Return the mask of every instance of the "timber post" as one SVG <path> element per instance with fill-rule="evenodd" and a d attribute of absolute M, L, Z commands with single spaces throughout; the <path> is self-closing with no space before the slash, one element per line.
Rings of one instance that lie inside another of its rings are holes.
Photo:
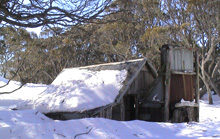
<path fill-rule="evenodd" d="M 196 79 L 195 94 L 195 101 L 198 105 L 197 112 L 196 110 L 197 116 L 196 121 L 199 122 L 199 105 L 200 107 L 199 102 L 200 98 L 199 89 L 199 62 L 198 51 L 196 51 L 195 54 L 195 66 L 196 70 L 195 68 L 196 72 Z"/>
<path fill-rule="evenodd" d="M 168 50 L 172 48 L 167 47 L 169 48 L 166 48 L 165 53 L 166 51 L 166 61 L 165 65 L 166 63 L 165 78 L 165 83 L 164 81 L 165 87 L 165 97 L 164 112 L 164 121 L 167 122 L 169 121 L 170 112 L 169 111 L 170 92 L 170 82 L 171 78 L 170 67 L 171 66 L 170 63 L 171 62 L 170 53 L 172 51 Z"/>

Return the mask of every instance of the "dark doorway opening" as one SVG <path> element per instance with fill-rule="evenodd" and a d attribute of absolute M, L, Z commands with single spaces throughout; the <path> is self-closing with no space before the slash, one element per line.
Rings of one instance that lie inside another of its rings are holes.
<path fill-rule="evenodd" d="M 136 116 L 136 112 L 137 108 L 136 103 L 136 95 L 127 95 L 124 100 L 125 102 L 125 120 L 133 120 L 137 119 Z"/>

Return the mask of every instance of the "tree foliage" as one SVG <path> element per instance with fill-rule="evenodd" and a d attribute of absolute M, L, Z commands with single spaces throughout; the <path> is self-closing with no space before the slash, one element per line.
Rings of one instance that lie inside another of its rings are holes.
<path fill-rule="evenodd" d="M 50 84 L 63 68 L 83 66 L 108 62 L 113 62 L 142 57 L 146 57 L 153 62 L 158 70 L 160 66 L 160 47 L 164 44 L 172 44 L 180 47 L 197 48 L 200 53 L 199 60 L 201 75 L 200 73 L 202 91 L 209 92 L 213 90 L 220 95 L 220 38 L 219 34 L 220 28 L 219 20 L 220 8 L 220 1 L 196 0 L 113 0 L 115 1 L 105 0 L 100 1 L 94 0 L 90 1 L 84 0 L 80 1 L 70 0 L 52 0 L 48 1 L 44 0 L 31 0 L 23 1 L 17 0 L 13 1 L 9 0 L 4 0 L 0 5 L 0 19 L 5 23 L 22 27 L 35 27 L 43 25 L 48 25 L 42 31 L 40 36 L 27 32 L 24 28 L 4 27 L 0 28 L 1 66 L 1 70 L 2 76 L 9 77 L 13 76 L 13 71 L 18 71 L 17 80 L 22 80 L 25 82 L 45 83 Z M 65 29 L 64 26 L 70 26 Z"/>

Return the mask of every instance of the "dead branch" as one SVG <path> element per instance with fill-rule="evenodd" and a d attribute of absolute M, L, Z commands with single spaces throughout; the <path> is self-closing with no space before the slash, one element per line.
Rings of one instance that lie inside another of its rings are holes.
<path fill-rule="evenodd" d="M 63 137 L 67 137 L 65 135 L 58 133 L 56 134 Z"/>
<path fill-rule="evenodd" d="M 10 94 L 22 88 L 25 84 L 22 84 L 22 85 L 15 89 L 9 92 L 0 92 L 0 94 Z"/>
<path fill-rule="evenodd" d="M 81 135 L 88 134 L 89 134 L 92 129 L 92 128 L 91 126 L 90 130 L 84 133 L 80 133 L 75 135 L 74 138 L 75 139 L 76 139 L 76 137 Z"/>
<path fill-rule="evenodd" d="M 22 88 L 26 83 L 27 82 L 24 82 L 21 84 L 22 85 L 17 88 L 9 92 L 0 92 L 0 94 L 10 94 Z M 33 79 L 33 77 L 35 77 L 39 71 L 40 70 L 36 71 L 36 73 L 29 79 Z"/>
<path fill-rule="evenodd" d="M 8 85 L 12 80 L 14 78 L 17 76 L 19 69 L 19 67 L 16 72 L 14 74 L 8 81 L 5 85 L 0 86 L 0 88 L 2 88 Z"/>

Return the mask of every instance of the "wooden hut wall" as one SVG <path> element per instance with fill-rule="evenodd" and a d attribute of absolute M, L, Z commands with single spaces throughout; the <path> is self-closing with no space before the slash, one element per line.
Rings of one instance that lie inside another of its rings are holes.
<path fill-rule="evenodd" d="M 117 104 L 115 104 L 104 109 L 97 114 L 96 117 L 100 117 L 116 120 L 121 121 L 125 120 L 125 110 L 124 103 L 122 100 L 121 103 Z"/>
<path fill-rule="evenodd" d="M 99 112 L 98 117 L 102 117 L 117 120 L 130 120 L 137 119 L 138 115 L 138 103 L 137 105 L 138 99 L 137 99 L 141 94 L 148 93 L 146 92 L 148 88 L 152 83 L 154 81 L 154 77 L 151 72 L 151 70 L 149 70 L 147 66 L 144 66 L 141 71 L 137 77 L 133 82 L 122 100 L 121 99 L 120 103 L 115 105 L 115 104 Z"/>
<path fill-rule="evenodd" d="M 124 110 L 123 112 L 123 106 L 122 108 L 121 104 L 118 104 L 112 107 L 112 119 L 116 120 L 120 120 L 118 121 L 123 120 L 124 120 L 123 114 Z"/>
<path fill-rule="evenodd" d="M 133 82 L 130 87 L 127 94 L 141 94 L 141 96 L 144 92 L 145 94 L 148 88 L 154 80 L 154 78 L 151 72 L 148 68 L 147 66 L 144 66 L 141 71 L 137 77 Z"/>
<path fill-rule="evenodd" d="M 139 107 L 138 100 L 140 96 L 143 96 L 148 93 L 147 91 L 150 86 L 154 80 L 155 79 L 148 67 L 145 64 L 141 70 L 139 74 L 135 80 L 134 80 L 123 99 L 123 104 L 120 104 L 125 107 L 122 109 L 121 110 L 121 117 L 124 117 L 124 121 L 125 120 L 131 120 L 138 119 L 139 111 Z M 123 115 L 124 113 L 124 116 Z"/>
<path fill-rule="evenodd" d="M 97 117 L 101 117 L 105 118 L 112 119 L 112 106 L 108 107 L 99 112 L 99 114 L 97 114 Z"/>
<path fill-rule="evenodd" d="M 144 101 L 149 101 L 147 102 L 156 101 L 164 101 L 163 87 L 164 89 L 163 84 L 164 83 L 163 80 L 164 80 L 162 75 L 159 75 L 155 80 L 151 87 L 150 91 L 149 89 L 149 94 L 146 96 Z"/>

